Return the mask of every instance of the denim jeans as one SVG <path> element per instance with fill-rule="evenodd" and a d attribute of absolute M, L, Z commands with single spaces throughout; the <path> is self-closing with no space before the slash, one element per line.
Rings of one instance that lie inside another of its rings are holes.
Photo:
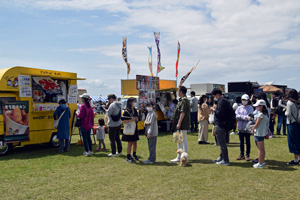
<path fill-rule="evenodd" d="M 80 129 L 83 139 L 84 147 L 86 152 L 92 151 L 92 146 L 91 133 L 90 135 L 91 130 L 86 131 L 84 128 L 80 127 Z"/>
<path fill-rule="evenodd" d="M 281 126 L 283 126 L 283 133 L 285 136 L 286 132 L 286 121 L 287 123 L 286 117 L 284 113 L 283 113 L 279 115 L 278 115 L 277 130 L 277 134 L 280 135 L 281 130 Z"/>
<path fill-rule="evenodd" d="M 61 152 L 65 151 L 63 150 L 69 151 L 70 147 L 70 144 L 69 139 L 59 139 L 59 151 Z"/>
<path fill-rule="evenodd" d="M 192 132 L 197 130 L 198 128 L 198 123 L 197 116 L 198 112 L 191 112 L 190 114 L 191 126 L 191 130 Z"/>
<path fill-rule="evenodd" d="M 244 156 L 244 137 L 246 140 L 246 156 L 249 156 L 250 154 L 251 148 L 250 135 L 249 133 L 239 132 L 240 146 L 240 155 L 243 156 Z"/>

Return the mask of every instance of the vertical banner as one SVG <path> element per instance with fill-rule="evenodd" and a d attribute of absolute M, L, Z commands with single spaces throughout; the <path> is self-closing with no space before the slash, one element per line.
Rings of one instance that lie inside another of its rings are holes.
<path fill-rule="evenodd" d="M 130 71 L 130 64 L 128 63 L 127 56 L 127 38 L 125 37 L 123 37 L 123 43 L 122 52 L 122 56 L 127 66 L 127 76 L 129 75 Z"/>
<path fill-rule="evenodd" d="M 178 87 L 181 86 L 182 86 L 182 85 L 189 76 L 191 73 L 191 72 L 195 70 L 197 66 L 200 61 L 200 59 L 195 66 L 185 75 L 183 76 L 178 86 Z"/>
<path fill-rule="evenodd" d="M 2 105 L 3 112 L 4 126 L 4 141 L 7 142 L 11 142 L 28 141 L 29 139 L 29 102 L 27 101 L 13 101 L 9 102 L 3 102 Z"/>
<path fill-rule="evenodd" d="M 161 66 L 161 57 L 159 45 L 160 39 L 160 32 L 154 32 L 155 40 L 157 47 L 157 73 L 158 73 L 164 69 L 165 68 Z"/>
<path fill-rule="evenodd" d="M 177 55 L 176 68 L 176 79 L 178 75 L 178 65 L 179 61 L 180 49 L 180 44 L 178 40 L 178 46 Z"/>
<path fill-rule="evenodd" d="M 148 62 L 150 73 L 150 75 L 153 76 L 152 68 L 153 70 L 152 63 L 152 46 L 147 48 L 149 49 L 149 52 Z"/>

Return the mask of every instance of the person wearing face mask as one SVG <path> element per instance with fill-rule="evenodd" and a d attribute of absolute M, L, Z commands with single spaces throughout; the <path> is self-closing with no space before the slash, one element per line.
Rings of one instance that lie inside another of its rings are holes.
<path fill-rule="evenodd" d="M 246 132 L 245 130 L 246 126 L 249 121 L 249 114 L 253 114 L 253 107 L 249 105 L 249 96 L 246 94 L 245 93 L 242 97 L 242 105 L 237 108 L 235 114 L 236 112 L 236 119 L 238 120 L 237 124 L 237 128 L 239 132 L 240 146 L 240 154 L 237 159 L 237 160 L 241 160 L 245 159 L 244 152 L 244 139 L 246 139 L 246 161 L 250 161 L 250 154 L 251 148 L 250 137 L 250 133 Z"/>
<path fill-rule="evenodd" d="M 178 149 L 182 148 L 184 152 L 188 153 L 187 133 L 190 127 L 190 102 L 186 96 L 187 88 L 184 86 L 179 86 L 178 93 L 178 95 L 180 98 L 175 110 L 173 123 L 172 128 L 181 132 L 183 136 L 183 143 L 179 143 L 178 145 Z M 180 162 L 180 160 L 181 154 L 177 154 L 177 157 L 174 159 L 170 161 L 172 162 Z"/>
<path fill-rule="evenodd" d="M 124 141 L 128 142 L 126 162 L 133 163 L 134 163 L 139 160 L 136 154 L 137 148 L 137 142 L 139 139 L 137 126 L 137 122 L 139 121 L 138 117 L 138 113 L 136 109 L 135 110 L 134 97 L 133 99 L 132 97 L 127 100 L 127 105 L 122 117 L 122 122 L 125 123 L 131 122 L 134 121 L 136 122 L 136 126 L 134 135 L 127 135 L 123 134 L 122 139 L 122 141 Z M 133 156 L 131 156 L 131 149 L 133 149 Z"/>
<path fill-rule="evenodd" d="M 228 109 L 232 109 L 232 106 L 231 106 L 229 101 L 226 99 L 222 97 L 222 92 L 220 89 L 217 88 L 213 89 L 211 93 L 214 98 L 215 101 L 217 101 L 217 106 L 215 107 L 211 107 L 210 110 L 215 113 L 214 126 L 214 130 L 217 141 L 217 143 L 220 147 L 220 157 L 212 161 L 219 165 L 229 165 L 229 161 L 228 152 L 226 141 L 226 128 L 225 123 L 227 118 L 229 117 L 228 114 L 230 110 Z"/>
<path fill-rule="evenodd" d="M 153 111 L 153 106 L 151 102 L 150 102 L 146 104 L 146 108 L 148 112 L 145 122 L 145 131 L 148 142 L 149 154 L 149 158 L 146 160 L 142 162 L 145 164 L 153 164 L 156 160 L 156 148 L 158 132 L 157 116 L 154 110 Z"/>
<path fill-rule="evenodd" d="M 109 94 L 108 96 L 109 106 L 107 111 L 107 115 L 109 131 L 109 136 L 111 147 L 111 153 L 107 155 L 109 156 L 107 157 L 114 157 L 118 154 L 120 157 L 122 154 L 122 145 L 119 134 L 120 134 L 121 126 L 121 113 L 122 111 L 121 106 L 121 102 L 116 101 L 116 96 L 113 94 Z M 116 152 L 116 143 L 117 145 L 118 152 Z"/>

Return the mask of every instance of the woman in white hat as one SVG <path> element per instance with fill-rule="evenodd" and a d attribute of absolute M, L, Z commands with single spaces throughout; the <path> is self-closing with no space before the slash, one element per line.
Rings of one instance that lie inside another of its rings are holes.
<path fill-rule="evenodd" d="M 267 103 L 263 100 L 259 100 L 252 106 L 256 107 L 256 109 L 258 112 L 258 116 L 256 122 L 256 123 L 253 128 L 251 133 L 254 135 L 255 140 L 258 150 L 258 163 L 254 164 L 253 167 L 256 168 L 264 168 L 266 164 L 265 163 L 265 156 L 264 139 L 265 137 L 268 133 L 268 126 L 269 116 L 266 104 Z"/>

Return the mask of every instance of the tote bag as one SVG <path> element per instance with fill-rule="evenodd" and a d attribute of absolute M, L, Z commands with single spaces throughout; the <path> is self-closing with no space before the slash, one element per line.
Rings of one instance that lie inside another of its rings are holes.
<path fill-rule="evenodd" d="M 59 124 L 59 122 L 61 118 L 64 114 L 66 110 L 65 110 L 57 120 L 54 120 L 54 128 L 57 129 Z"/>
<path fill-rule="evenodd" d="M 136 122 L 135 121 L 131 122 L 122 124 L 124 125 L 123 134 L 126 135 L 134 135 L 136 127 Z M 133 117 L 132 114 L 130 114 L 127 110 L 125 111 L 129 113 L 131 117 Z"/>
<path fill-rule="evenodd" d="M 214 113 L 210 113 L 209 116 L 209 123 L 212 124 L 214 123 L 215 113 L 213 112 Z"/>
<path fill-rule="evenodd" d="M 174 132 L 173 135 L 174 142 L 178 144 L 183 142 L 183 135 L 181 131 L 176 131 L 178 132 Z"/>
<path fill-rule="evenodd" d="M 123 134 L 126 135 L 134 135 L 136 127 L 136 124 L 134 120 L 133 122 L 125 123 L 124 124 Z"/>

